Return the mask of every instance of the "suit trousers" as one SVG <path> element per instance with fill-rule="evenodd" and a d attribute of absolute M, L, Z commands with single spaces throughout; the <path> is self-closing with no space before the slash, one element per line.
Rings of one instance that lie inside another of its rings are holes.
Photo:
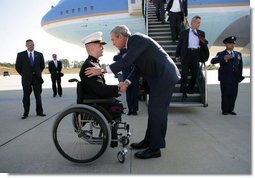
<path fill-rule="evenodd" d="M 191 50 L 189 48 L 187 54 L 185 58 L 181 59 L 181 70 L 182 68 L 181 75 L 181 86 L 180 88 L 181 92 L 186 93 L 188 89 L 188 91 L 193 92 L 197 77 L 199 66 L 199 50 Z M 187 80 L 189 73 L 191 76 L 188 87 L 186 87 L 187 83 Z"/>
<path fill-rule="evenodd" d="M 148 107 L 148 119 L 147 128 L 144 140 L 148 145 L 149 143 L 149 147 L 153 149 L 164 148 L 166 147 L 165 138 L 167 129 L 168 111 L 169 106 L 172 95 L 174 89 L 175 83 L 173 83 L 169 82 L 169 73 L 165 72 L 165 74 L 159 78 L 151 78 L 149 79 L 145 78 L 150 88 L 150 93 Z"/>
<path fill-rule="evenodd" d="M 238 82 L 226 83 L 228 82 L 220 82 L 221 93 L 221 97 L 222 101 L 221 102 L 221 106 L 222 112 L 230 112 L 234 110 L 235 102 L 237 97 L 238 89 Z"/>
<path fill-rule="evenodd" d="M 54 96 L 58 94 L 60 96 L 62 96 L 62 90 L 61 81 L 61 77 L 51 77 L 52 82 L 52 86 L 53 94 Z"/>
<path fill-rule="evenodd" d="M 38 114 L 42 114 L 43 112 L 42 104 L 41 100 L 42 86 L 41 80 L 40 82 L 36 77 L 37 76 L 33 76 L 32 79 L 31 84 L 29 85 L 23 85 L 23 99 L 24 115 L 28 115 L 29 114 L 30 104 L 30 96 L 33 90 L 36 102 L 36 113 Z"/>
<path fill-rule="evenodd" d="M 181 30 L 182 14 L 182 12 L 176 12 L 178 13 L 172 12 L 170 10 L 170 26 L 172 38 L 172 40 L 177 40 Z"/>
<path fill-rule="evenodd" d="M 163 0 L 159 0 L 159 2 L 155 2 L 154 5 L 156 8 L 156 15 L 158 20 L 160 21 L 164 21 L 165 19 L 165 15 L 164 4 Z"/>
<path fill-rule="evenodd" d="M 131 85 L 129 85 L 126 91 L 126 99 L 128 107 L 129 112 L 134 112 L 138 111 L 139 95 L 139 82 L 137 78 L 137 81 L 132 81 Z"/>

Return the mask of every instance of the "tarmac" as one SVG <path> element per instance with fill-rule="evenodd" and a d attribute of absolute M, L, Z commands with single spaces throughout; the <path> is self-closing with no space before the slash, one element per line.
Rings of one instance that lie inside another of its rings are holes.
<path fill-rule="evenodd" d="M 173 108 L 169 107 L 168 122 L 168 128 L 166 138 L 167 147 L 161 150 L 162 157 L 145 160 L 136 159 L 134 156 L 136 150 L 132 150 L 128 145 L 128 152 L 126 156 L 126 161 L 122 164 L 117 161 L 117 154 L 122 148 L 109 148 L 97 161 L 90 165 L 78 164 L 72 163 L 61 156 L 53 144 L 52 133 L 53 124 L 57 114 L 76 101 L 76 91 L 75 84 L 71 84 L 66 81 L 72 77 L 78 78 L 78 74 L 67 74 L 62 78 L 63 93 L 62 97 L 53 98 L 52 94 L 50 76 L 46 75 L 43 76 L 44 82 L 43 87 L 42 100 L 44 111 L 47 117 L 40 117 L 36 116 L 35 107 L 35 100 L 32 93 L 31 100 L 30 113 L 28 118 L 24 120 L 20 119 L 23 113 L 22 98 L 23 97 L 21 85 L 20 76 L 16 75 L 4 77 L 0 75 L 0 173 L 9 173 L 9 175 L 25 175 L 30 174 L 41 175 L 58 174 L 97 175 L 211 175 L 248 175 L 252 174 L 252 141 L 251 86 L 250 77 L 246 78 L 239 86 L 239 90 L 235 108 L 236 116 L 228 115 L 222 115 L 220 108 L 221 103 L 220 88 L 217 82 L 217 72 L 208 71 L 208 107 Z M 135 142 L 143 140 L 147 125 L 147 104 L 143 101 L 139 101 L 139 111 L 137 116 L 127 116 L 124 113 L 122 119 L 130 124 L 132 136 L 130 142 Z M 112 76 L 108 76 L 112 85 L 116 82 Z M 126 107 L 125 95 L 124 94 L 120 98 Z"/>

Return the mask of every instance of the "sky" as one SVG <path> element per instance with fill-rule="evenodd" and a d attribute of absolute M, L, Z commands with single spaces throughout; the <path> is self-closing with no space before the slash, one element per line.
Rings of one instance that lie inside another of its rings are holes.
<path fill-rule="evenodd" d="M 35 50 L 42 52 L 46 61 L 52 59 L 51 55 L 55 52 L 58 56 L 58 59 L 67 59 L 70 61 L 75 61 L 73 60 L 81 61 L 86 59 L 87 54 L 84 48 L 71 44 L 56 38 L 44 31 L 41 27 L 40 23 L 42 18 L 50 9 L 52 5 L 56 5 L 60 0 L 0 0 L 0 17 L 1 21 L 0 36 L 1 41 L 0 50 L 0 62 L 15 63 L 17 54 L 18 52 L 26 50 L 25 43 L 26 39 L 32 39 L 35 44 Z M 100 60 L 107 64 L 112 63 L 112 55 L 104 51 L 104 55 Z M 253 14 L 254 14 L 254 0 L 252 0 L 251 5 L 253 9 Z M 253 22 L 254 20 L 254 15 L 252 16 Z"/>
<path fill-rule="evenodd" d="M 17 53 L 26 50 L 25 41 L 28 39 L 32 39 L 35 44 L 35 50 L 43 53 L 45 61 L 52 59 L 52 54 L 55 53 L 58 55 L 58 59 L 68 59 L 70 62 L 75 60 L 80 61 L 87 59 L 87 54 L 85 48 L 68 43 L 57 38 L 49 34 L 42 29 L 40 24 L 43 16 L 50 10 L 52 5 L 56 5 L 60 0 L 0 0 L 0 17 L 1 21 L 0 36 L 1 41 L 0 50 L 0 62 L 15 63 L 17 55 Z M 112 55 L 109 60 L 102 62 L 105 63 L 112 63 Z M 104 52 L 105 59 L 108 53 Z"/>

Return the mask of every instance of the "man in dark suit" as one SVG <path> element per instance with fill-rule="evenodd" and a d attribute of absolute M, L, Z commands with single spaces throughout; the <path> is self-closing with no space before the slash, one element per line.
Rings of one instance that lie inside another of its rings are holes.
<path fill-rule="evenodd" d="M 99 75 L 105 72 L 110 73 L 116 73 L 134 64 L 134 69 L 128 78 L 125 82 L 130 84 L 132 82 L 132 78 L 139 72 L 148 83 L 150 90 L 150 94 L 148 106 L 148 123 L 146 133 L 144 139 L 140 142 L 131 144 L 132 149 L 145 149 L 145 150 L 135 153 L 135 157 L 142 159 L 157 157 L 161 156 L 160 148 L 164 148 L 166 146 L 165 142 L 165 138 L 167 127 L 167 123 L 168 109 L 175 84 L 179 81 L 179 72 L 174 62 L 158 43 L 151 38 L 143 34 L 137 33 L 132 35 L 127 27 L 123 25 L 115 27 L 110 33 L 112 42 L 118 49 L 127 48 L 127 53 L 122 59 L 108 66 L 104 70 L 98 67 L 88 68 L 84 73 L 89 76 Z"/>
<path fill-rule="evenodd" d="M 45 66 L 43 54 L 34 50 L 34 42 L 30 39 L 25 42 L 27 43 L 26 44 L 27 50 L 19 53 L 17 55 L 16 63 L 15 67 L 17 71 L 21 76 L 22 80 L 23 94 L 23 101 L 24 113 L 21 119 L 25 119 L 27 118 L 29 114 L 30 102 L 30 94 L 34 91 L 35 98 L 36 100 L 36 110 L 37 116 L 46 116 L 43 112 L 42 104 L 41 100 L 42 86 L 43 81 L 42 76 L 42 71 L 44 70 Z"/>
<path fill-rule="evenodd" d="M 137 113 L 139 105 L 139 76 L 137 75 L 132 82 L 128 87 L 126 91 L 126 100 L 128 108 L 128 112 L 127 115 L 137 115 Z M 122 81 L 125 81 L 128 77 L 132 70 L 133 70 L 134 66 L 133 65 L 128 67 L 123 70 L 122 71 Z M 113 61 L 117 61 L 122 59 L 121 58 L 125 55 L 126 55 L 127 50 L 126 48 L 122 48 L 118 54 L 114 56 Z"/>
<path fill-rule="evenodd" d="M 182 101 L 185 101 L 187 97 L 187 93 L 192 94 L 194 91 L 194 87 L 196 82 L 198 70 L 199 68 L 199 49 L 201 44 L 201 40 L 203 40 L 199 38 L 205 38 L 205 33 L 202 31 L 198 29 L 200 25 L 201 21 L 201 17 L 197 16 L 194 16 L 191 21 L 191 28 L 183 31 L 181 32 L 180 39 L 177 46 L 176 51 L 176 60 L 181 62 L 181 85 L 180 90 L 183 94 L 182 99 Z M 188 87 L 186 87 L 187 83 L 187 78 L 190 71 L 191 77 Z"/>
<path fill-rule="evenodd" d="M 56 97 L 57 93 L 61 98 L 62 94 L 61 78 L 63 74 L 61 73 L 62 67 L 62 62 L 57 60 L 57 55 L 55 54 L 52 55 L 53 59 L 53 60 L 49 62 L 48 67 L 49 71 L 51 75 L 52 84 L 53 96 L 54 97 Z M 57 82 L 57 87 L 56 85 Z"/>
<path fill-rule="evenodd" d="M 119 85 L 107 85 L 105 82 L 104 76 L 102 75 L 95 76 L 91 77 L 87 77 L 84 72 L 86 68 L 91 67 L 94 65 L 100 66 L 99 62 L 99 58 L 103 55 L 103 47 L 106 43 L 102 41 L 102 32 L 95 32 L 85 37 L 82 41 L 84 44 L 88 54 L 89 55 L 82 66 L 79 74 L 81 79 L 81 80 L 84 96 L 82 97 L 87 98 L 94 98 L 92 99 L 101 98 L 119 97 L 119 92 L 124 92 L 126 91 L 126 87 L 125 85 L 121 86 L 121 84 Z"/>
<path fill-rule="evenodd" d="M 216 57 L 214 57 L 211 61 L 212 64 L 220 63 L 220 67 L 218 71 L 218 80 L 220 81 L 221 95 L 221 106 L 222 114 L 225 115 L 229 114 L 233 115 L 237 115 L 234 111 L 235 102 L 237 97 L 238 89 L 238 85 L 244 78 L 242 75 L 243 66 L 242 57 L 241 53 L 234 50 L 236 38 L 235 36 L 231 36 L 224 39 L 223 42 L 225 44 L 226 48 L 225 50 L 217 53 Z"/>
<path fill-rule="evenodd" d="M 184 18 L 187 19 L 188 12 L 187 7 L 187 0 L 170 0 L 168 3 L 166 10 L 168 13 L 170 20 L 170 25 L 172 37 L 173 42 L 174 41 L 178 40 L 178 37 L 180 33 L 181 29 L 181 24 L 184 20 Z"/>
<path fill-rule="evenodd" d="M 165 23 L 165 11 L 164 6 L 165 0 L 150 0 L 151 3 L 152 1 L 156 9 L 156 11 L 155 11 L 158 21 L 162 21 L 160 22 Z"/>

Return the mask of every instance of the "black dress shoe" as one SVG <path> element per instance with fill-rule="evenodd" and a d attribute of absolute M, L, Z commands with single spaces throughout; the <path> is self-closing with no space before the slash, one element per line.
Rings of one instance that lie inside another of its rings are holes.
<path fill-rule="evenodd" d="M 222 112 L 222 115 L 228 115 L 228 113 L 226 112 Z"/>
<path fill-rule="evenodd" d="M 154 158 L 161 157 L 161 153 L 160 149 L 153 149 L 149 148 L 143 151 L 140 151 L 136 153 L 135 152 L 135 157 L 141 159 L 145 159 Z"/>
<path fill-rule="evenodd" d="M 143 149 L 148 148 L 149 145 L 143 141 L 142 141 L 138 143 L 133 143 L 131 144 L 131 148 L 136 149 Z"/>
<path fill-rule="evenodd" d="M 192 90 L 188 90 L 187 93 L 189 94 L 193 94 L 195 92 Z"/>
<path fill-rule="evenodd" d="M 132 112 L 129 111 L 127 114 L 128 115 L 132 115 Z"/>
<path fill-rule="evenodd" d="M 29 115 L 24 115 L 20 118 L 22 119 L 26 119 L 28 116 Z"/>
<path fill-rule="evenodd" d="M 233 115 L 237 115 L 235 112 L 231 111 L 227 113 L 229 113 L 229 114 Z"/>
<path fill-rule="evenodd" d="M 138 115 L 136 111 L 131 114 L 135 115 Z"/>
<path fill-rule="evenodd" d="M 46 116 L 46 114 L 40 113 L 42 114 L 37 114 L 37 116 L 41 116 L 42 117 Z"/>
<path fill-rule="evenodd" d="M 185 93 L 183 93 L 182 98 L 182 102 L 186 101 L 187 97 L 187 94 Z"/>

